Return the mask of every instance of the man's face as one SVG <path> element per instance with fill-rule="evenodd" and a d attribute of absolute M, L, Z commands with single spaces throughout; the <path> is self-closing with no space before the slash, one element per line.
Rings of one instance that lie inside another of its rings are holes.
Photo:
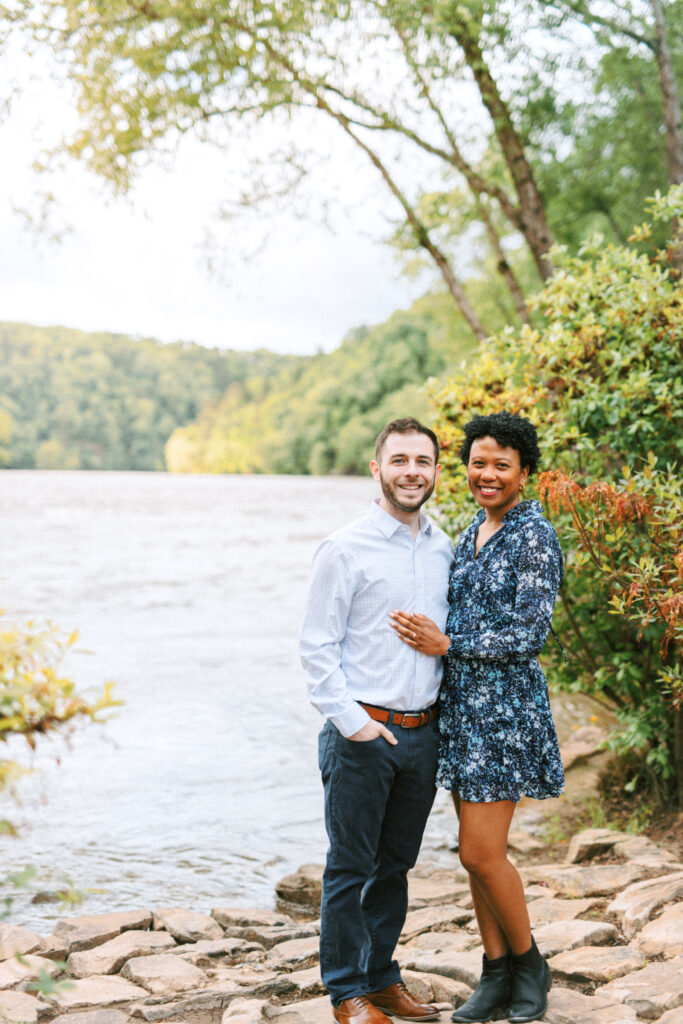
<path fill-rule="evenodd" d="M 426 502 L 433 492 L 441 467 L 435 463 L 434 447 L 429 437 L 419 432 L 389 433 L 379 456 L 379 462 L 373 460 L 370 465 L 373 476 L 381 484 L 384 500 L 391 510 L 406 514 L 414 513 Z"/>

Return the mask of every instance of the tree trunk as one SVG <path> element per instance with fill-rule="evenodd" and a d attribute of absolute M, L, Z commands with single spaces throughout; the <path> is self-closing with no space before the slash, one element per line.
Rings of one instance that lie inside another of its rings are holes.
<path fill-rule="evenodd" d="M 662 7 L 660 0 L 649 0 L 654 14 L 656 44 L 655 51 L 662 95 L 666 133 L 669 178 L 671 185 L 683 183 L 683 138 L 681 124 L 681 109 L 677 83 L 670 51 Z"/>
<path fill-rule="evenodd" d="M 501 96 L 483 55 L 477 34 L 469 23 L 458 20 L 449 27 L 452 34 L 462 49 L 467 63 L 474 76 L 484 103 L 492 118 L 494 129 L 518 196 L 522 231 L 532 253 L 542 280 L 546 280 L 552 275 L 553 269 L 547 253 L 554 242 L 547 220 L 544 204 L 535 182 L 532 170 L 526 158 L 522 141 L 513 125 L 509 110 Z"/>
<path fill-rule="evenodd" d="M 683 703 L 675 710 L 674 729 L 674 764 L 676 776 L 678 805 L 681 810 L 683 810 Z"/>

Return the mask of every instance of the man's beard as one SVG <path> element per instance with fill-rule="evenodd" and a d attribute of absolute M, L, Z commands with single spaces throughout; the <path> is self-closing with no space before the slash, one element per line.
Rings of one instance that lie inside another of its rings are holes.
<path fill-rule="evenodd" d="M 419 498 L 414 504 L 405 504 L 400 500 L 391 484 L 385 479 L 380 470 L 380 481 L 383 494 L 388 503 L 400 511 L 406 513 L 410 513 L 414 512 L 418 509 L 427 501 L 434 491 L 435 481 L 431 481 L 431 485 L 426 485 Z"/>

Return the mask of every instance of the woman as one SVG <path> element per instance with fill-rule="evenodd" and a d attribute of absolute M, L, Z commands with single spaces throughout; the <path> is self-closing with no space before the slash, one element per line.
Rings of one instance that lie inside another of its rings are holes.
<path fill-rule="evenodd" d="M 533 939 L 520 875 L 507 858 L 507 835 L 516 804 L 523 794 L 536 799 L 559 796 L 564 786 L 563 770 L 544 677 L 537 658 L 548 634 L 556 593 L 562 578 L 562 557 L 554 529 L 543 516 L 540 502 L 520 500 L 528 478 L 538 469 L 539 453 L 535 427 L 521 416 L 503 413 L 475 417 L 465 428 L 465 438 L 460 451 L 470 491 L 481 508 L 458 541 L 449 589 L 450 610 L 445 635 L 427 616 L 396 611 L 391 623 L 404 642 L 420 652 L 446 658 L 440 700 L 441 742 L 437 784 L 451 790 L 460 823 L 459 846 L 461 862 L 468 872 L 474 907 L 484 949 L 482 976 L 472 997 L 451 1016 L 454 1022 L 484 1022 L 504 1016 L 516 1024 L 544 1017 L 551 974 Z"/>

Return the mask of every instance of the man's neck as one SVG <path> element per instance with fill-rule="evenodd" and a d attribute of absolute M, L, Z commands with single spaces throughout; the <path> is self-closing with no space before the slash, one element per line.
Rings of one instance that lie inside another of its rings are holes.
<path fill-rule="evenodd" d="M 420 529 L 420 508 L 413 511 L 407 511 L 397 508 L 389 502 L 383 496 L 378 500 L 379 507 L 393 518 L 409 527 L 414 538 L 416 538 Z"/>

